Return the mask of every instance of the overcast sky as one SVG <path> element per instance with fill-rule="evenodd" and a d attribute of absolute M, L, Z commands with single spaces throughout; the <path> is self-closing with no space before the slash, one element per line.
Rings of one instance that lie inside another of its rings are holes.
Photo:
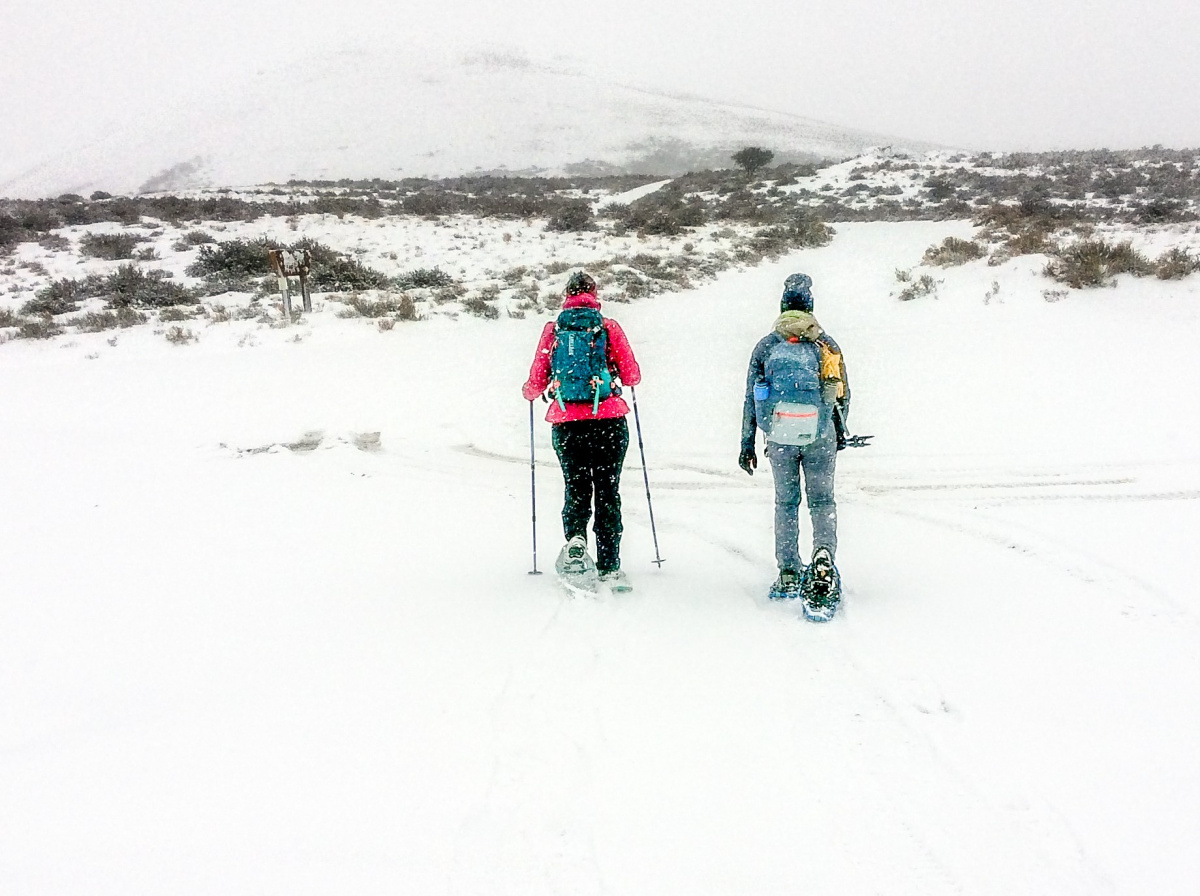
<path fill-rule="evenodd" d="M 1200 145 L 1200 3 L 1195 0 L 996 0 L 986 3 L 963 0 L 782 0 L 773 3 L 750 0 L 594 0 L 573 6 L 548 0 L 515 0 L 515 9 L 485 0 L 0 0 L 0 154 L 33 161 L 56 153 L 72 135 L 92 135 L 105 121 L 140 116 L 153 127 L 153 110 L 161 103 L 186 103 L 201 92 L 288 62 L 301 65 L 304 53 L 360 43 L 378 47 L 418 39 L 467 47 L 483 42 L 522 50 L 535 58 L 564 57 L 624 83 L 702 95 L 795 113 L 855 128 L 974 149 L 1036 149 Z"/>

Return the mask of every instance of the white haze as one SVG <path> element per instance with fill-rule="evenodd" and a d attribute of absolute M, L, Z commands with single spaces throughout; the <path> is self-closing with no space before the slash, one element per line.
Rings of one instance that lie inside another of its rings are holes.
<path fill-rule="evenodd" d="M 306 55 L 358 45 L 381 48 L 414 40 L 465 47 L 496 43 L 542 58 L 572 61 L 608 78 L 784 111 L 851 127 L 969 148 L 997 149 L 1200 144 L 1200 97 L 1190 86 L 1200 81 L 1200 57 L 1191 49 L 1200 32 L 1200 10 L 1193 3 L 1151 0 L 1136 9 L 1112 0 L 1048 4 L 1019 0 L 998 7 L 929 0 L 901 5 L 860 0 L 734 4 L 710 0 L 682 3 L 597 2 L 575 9 L 538 1 L 504 9 L 475 0 L 417 0 L 398 7 L 374 0 L 329 5 L 305 0 L 259 3 L 123 0 L 105 3 L 10 0 L 0 8 L 0 156 L 15 168 L 87 141 L 113 120 L 153 128 L 160 108 L 186 105 L 223 86 L 236 85 L 264 68 L 303 66 Z"/>

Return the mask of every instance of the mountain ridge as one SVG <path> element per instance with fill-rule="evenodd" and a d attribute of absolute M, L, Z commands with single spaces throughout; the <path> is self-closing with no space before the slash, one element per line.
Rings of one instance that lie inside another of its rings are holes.
<path fill-rule="evenodd" d="M 727 166 L 730 152 L 749 144 L 771 148 L 781 162 L 853 157 L 873 145 L 887 144 L 918 151 L 932 145 L 836 126 L 800 115 L 610 81 L 579 68 L 548 64 L 506 51 L 448 52 L 424 49 L 380 51 L 340 50 L 306 60 L 303 65 L 263 72 L 243 83 L 155 114 L 153 123 L 132 120 L 101 138 L 21 171 L 0 172 L 0 195 L 29 198 L 103 190 L 116 193 L 224 187 L 302 179 L 409 176 L 443 177 L 469 173 L 541 174 L 636 173 L 672 175 L 696 168 Z"/>

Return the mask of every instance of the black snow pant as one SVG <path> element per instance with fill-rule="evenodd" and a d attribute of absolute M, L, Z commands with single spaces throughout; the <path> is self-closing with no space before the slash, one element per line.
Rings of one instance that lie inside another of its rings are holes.
<path fill-rule="evenodd" d="M 593 494 L 595 498 L 596 565 L 600 573 L 618 569 L 620 565 L 619 550 L 622 526 L 619 484 L 622 466 L 629 442 L 628 426 L 624 417 L 569 422 L 552 425 L 552 443 L 560 461 L 565 485 L 562 518 L 565 538 L 569 540 L 577 535 L 586 538 L 587 525 L 591 515 Z"/>

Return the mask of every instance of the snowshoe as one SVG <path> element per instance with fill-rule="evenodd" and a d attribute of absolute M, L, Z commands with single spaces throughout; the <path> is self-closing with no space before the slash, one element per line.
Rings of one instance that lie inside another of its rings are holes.
<path fill-rule="evenodd" d="M 598 577 L 594 562 L 588 554 L 586 541 L 582 536 L 576 536 L 568 541 L 561 550 L 555 563 L 555 571 L 560 581 L 568 591 L 574 594 L 594 595 L 598 588 Z"/>
<path fill-rule="evenodd" d="M 633 586 L 627 574 L 622 569 L 617 569 L 599 573 L 598 579 L 601 584 L 607 584 L 613 593 L 625 593 L 633 591 Z"/>
<path fill-rule="evenodd" d="M 805 618 L 815 622 L 826 622 L 832 619 L 840 605 L 841 595 L 840 577 L 830 552 L 826 547 L 818 547 L 814 552 L 812 561 L 806 570 L 800 588 L 800 595 Z"/>
<path fill-rule="evenodd" d="M 775 600 L 793 599 L 801 596 L 800 591 L 802 579 L 801 574 L 793 570 L 785 570 L 781 569 L 778 578 L 772 586 L 768 595 L 770 599 Z"/>

